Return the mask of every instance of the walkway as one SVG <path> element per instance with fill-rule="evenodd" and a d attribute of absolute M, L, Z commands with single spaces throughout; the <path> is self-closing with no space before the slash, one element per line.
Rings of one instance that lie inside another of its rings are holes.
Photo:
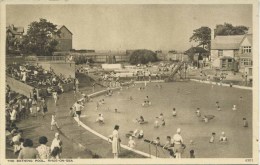
<path fill-rule="evenodd" d="M 34 143 L 34 147 L 37 147 L 39 145 L 38 138 L 43 135 L 47 137 L 49 142 L 46 144 L 50 146 L 55 133 L 56 131 L 60 132 L 63 143 L 63 149 L 62 158 L 74 158 L 72 159 L 81 158 L 92 158 L 95 154 L 103 158 L 113 158 L 111 144 L 106 141 L 87 131 L 83 128 L 77 126 L 77 124 L 73 118 L 69 116 L 69 109 L 73 104 L 77 98 L 81 98 L 79 93 L 75 99 L 72 91 L 61 95 L 56 108 L 54 102 L 50 97 L 47 101 L 49 111 L 44 119 L 39 113 L 39 117 L 32 117 L 17 124 L 18 128 L 24 130 L 24 138 L 31 138 Z M 61 129 L 52 131 L 50 130 L 51 114 L 55 111 L 57 116 L 57 121 Z M 121 158 L 129 158 L 133 157 L 137 158 L 141 157 L 141 156 L 130 151 L 123 149 L 120 155 Z M 92 93 L 92 87 L 88 87 L 81 90 L 85 93 L 88 94 Z M 8 148 L 7 150 L 7 158 L 15 158 Z M 103 90 L 99 87 L 96 91 Z"/>

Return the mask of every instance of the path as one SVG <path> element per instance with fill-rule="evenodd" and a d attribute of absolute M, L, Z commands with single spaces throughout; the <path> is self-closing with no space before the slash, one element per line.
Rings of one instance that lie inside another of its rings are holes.
<path fill-rule="evenodd" d="M 31 117 L 28 119 L 18 123 L 17 125 L 20 129 L 24 130 L 24 138 L 28 138 L 32 139 L 34 143 L 34 147 L 37 147 L 39 145 L 38 138 L 43 135 L 47 137 L 49 142 L 46 144 L 50 146 L 55 133 L 56 131 L 60 132 L 63 143 L 63 149 L 62 158 L 74 158 L 72 159 L 81 158 L 92 158 L 92 156 L 96 154 L 103 158 L 113 158 L 111 144 L 103 140 L 82 128 L 83 127 L 78 127 L 73 118 L 69 116 L 69 108 L 73 105 L 76 100 L 72 91 L 61 95 L 58 102 L 58 106 L 55 107 L 54 102 L 50 97 L 47 101 L 49 111 L 44 119 L 40 114 L 37 118 L 35 117 Z M 52 131 L 50 129 L 51 113 L 56 112 L 57 117 L 57 121 L 61 129 Z M 126 150 L 122 150 L 120 157 L 123 158 L 128 158 L 133 157 L 137 158 L 141 156 Z M 11 151 L 9 147 L 6 154 L 7 158 L 16 158 Z M 85 93 L 88 94 L 92 93 L 92 87 L 88 87 L 81 90 Z M 101 90 L 103 88 L 99 87 L 95 91 Z M 80 98 L 79 93 L 77 98 Z"/>

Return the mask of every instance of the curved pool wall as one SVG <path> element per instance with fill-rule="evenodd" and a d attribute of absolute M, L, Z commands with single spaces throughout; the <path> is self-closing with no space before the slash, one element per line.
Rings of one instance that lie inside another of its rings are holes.
<path fill-rule="evenodd" d="M 207 81 L 203 81 L 195 79 L 189 79 L 192 81 L 202 83 L 213 85 L 218 85 L 226 87 L 230 87 L 230 84 L 223 83 L 221 84 L 217 82 Z M 236 85 L 232 85 L 232 87 L 240 89 L 252 90 L 254 88 L 250 87 Z"/>
<path fill-rule="evenodd" d="M 77 117 L 73 117 L 75 118 L 73 119 L 79 123 L 80 127 L 81 126 L 88 131 L 102 139 L 111 143 L 111 142 L 108 137 L 105 136 L 97 132 L 86 125 L 80 121 L 78 122 L 78 118 Z M 120 144 L 121 147 L 125 149 L 136 153 L 148 158 L 156 158 L 156 156 L 150 154 L 134 149 L 131 148 L 126 145 Z M 97 97 L 104 94 L 109 90 L 115 91 L 120 89 L 120 87 L 115 87 L 117 88 L 113 88 L 100 91 L 90 94 L 87 96 L 92 98 L 94 97 Z"/>

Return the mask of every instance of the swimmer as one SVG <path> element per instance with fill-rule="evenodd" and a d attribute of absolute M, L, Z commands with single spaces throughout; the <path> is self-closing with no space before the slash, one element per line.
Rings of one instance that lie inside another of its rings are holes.
<path fill-rule="evenodd" d="M 177 113 L 175 108 L 173 108 L 172 112 L 172 116 L 175 117 L 177 116 Z"/>
<path fill-rule="evenodd" d="M 138 137 L 138 139 L 142 139 L 144 136 L 144 131 L 142 130 L 140 130 Z"/>
<path fill-rule="evenodd" d="M 215 137 L 216 133 L 214 132 L 212 132 L 211 139 L 210 137 L 209 143 L 214 143 L 215 139 Z"/>
<path fill-rule="evenodd" d="M 136 119 L 139 124 L 144 124 L 145 122 L 143 115 L 142 117 L 141 115 L 139 119 Z"/>
<path fill-rule="evenodd" d="M 156 119 L 154 123 L 154 128 L 158 128 L 159 127 L 159 123 L 158 118 L 157 116 Z"/>
<path fill-rule="evenodd" d="M 222 131 L 219 141 L 222 142 L 227 142 L 227 138 L 224 131 L 223 133 Z"/>
<path fill-rule="evenodd" d="M 217 100 L 216 105 L 217 108 L 219 106 L 219 102 Z"/>
<path fill-rule="evenodd" d="M 138 129 L 136 129 L 132 134 L 133 137 L 138 137 Z"/>
<path fill-rule="evenodd" d="M 166 120 L 162 119 L 162 124 L 160 125 L 165 126 L 166 125 L 165 121 Z"/>
<path fill-rule="evenodd" d="M 237 110 L 236 105 L 233 105 L 232 111 L 233 109 L 233 111 Z"/>
<path fill-rule="evenodd" d="M 243 127 L 248 127 L 248 122 L 246 118 L 243 118 Z"/>
<path fill-rule="evenodd" d="M 219 105 L 217 108 L 218 111 L 221 111 L 221 109 Z"/>
<path fill-rule="evenodd" d="M 133 148 L 134 148 L 136 144 L 133 139 L 131 135 L 129 138 L 128 147 Z"/>
<path fill-rule="evenodd" d="M 103 114 L 99 114 L 97 120 L 96 118 L 96 122 L 101 123 L 99 124 L 104 124 L 104 119 Z"/>
<path fill-rule="evenodd" d="M 160 138 L 158 136 L 156 139 L 151 142 L 156 145 L 160 145 Z"/>
<path fill-rule="evenodd" d="M 105 104 L 105 102 L 103 98 L 101 101 L 100 99 L 101 104 Z"/>
<path fill-rule="evenodd" d="M 98 110 L 100 105 L 99 101 L 97 102 L 96 103 L 96 110 Z"/>
<path fill-rule="evenodd" d="M 212 119 L 216 116 L 212 115 L 204 115 L 204 118 L 203 116 L 202 121 L 206 122 L 204 123 L 210 122 L 208 121 Z"/>
<path fill-rule="evenodd" d="M 190 158 L 195 158 L 195 155 L 194 150 L 190 150 Z"/>
<path fill-rule="evenodd" d="M 201 116 L 200 109 L 201 108 L 197 108 L 196 114 L 198 118 L 199 117 Z"/>
<path fill-rule="evenodd" d="M 160 112 L 159 119 L 164 120 L 164 116 L 162 112 L 161 114 Z"/>

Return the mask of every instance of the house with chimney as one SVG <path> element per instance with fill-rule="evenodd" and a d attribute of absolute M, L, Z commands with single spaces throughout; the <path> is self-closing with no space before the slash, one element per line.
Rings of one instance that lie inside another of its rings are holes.
<path fill-rule="evenodd" d="M 242 70 L 252 67 L 253 63 L 252 48 L 252 34 L 246 34 L 244 35 L 239 35 L 219 36 L 215 36 L 215 37 L 211 42 L 211 55 L 212 67 L 219 68 L 223 70 L 231 70 L 235 71 Z"/>

